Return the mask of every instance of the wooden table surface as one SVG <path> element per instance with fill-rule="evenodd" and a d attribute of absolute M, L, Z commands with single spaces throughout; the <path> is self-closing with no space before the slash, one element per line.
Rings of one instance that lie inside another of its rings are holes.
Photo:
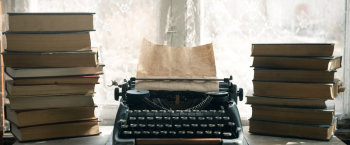
<path fill-rule="evenodd" d="M 243 126 L 243 130 L 245 138 L 249 145 L 347 145 L 344 143 L 339 139 L 335 136 L 329 141 L 322 141 L 303 139 L 296 138 L 280 137 L 266 136 L 250 134 L 249 131 L 249 126 L 245 126 L 244 128 Z"/>
<path fill-rule="evenodd" d="M 113 129 L 113 126 L 100 126 L 100 132 L 102 132 L 100 135 L 84 137 L 71 138 L 63 139 L 49 140 L 45 141 L 31 142 L 21 143 L 17 141 L 12 145 L 105 145 L 105 144 Z"/>
<path fill-rule="evenodd" d="M 247 127 L 243 127 L 243 129 L 244 135 L 246 140 L 249 145 L 346 145 L 342 141 L 335 136 L 329 141 L 322 141 L 312 140 L 293 138 L 280 137 L 266 136 L 250 134 L 248 131 L 249 131 L 249 126 L 245 126 Z M 36 142 L 20 143 L 18 141 L 12 145 L 105 145 L 107 142 L 107 145 L 111 144 L 111 138 L 109 138 L 112 132 L 113 128 L 113 126 L 100 126 L 100 131 L 102 132 L 100 135 L 87 137 L 71 138 L 66 139 L 62 139 L 43 141 Z"/>

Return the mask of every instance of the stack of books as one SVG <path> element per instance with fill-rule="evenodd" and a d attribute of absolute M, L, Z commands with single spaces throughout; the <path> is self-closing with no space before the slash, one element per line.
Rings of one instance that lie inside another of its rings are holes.
<path fill-rule="evenodd" d="M 249 131 L 252 133 L 267 135 L 288 136 L 324 140 L 330 140 L 336 128 L 337 119 L 334 115 L 334 105 L 327 105 L 326 100 L 334 100 L 342 90 L 340 86 L 339 80 L 334 78 L 334 74 L 337 68 L 341 68 L 341 56 L 333 56 L 334 44 L 327 44 L 323 43 L 321 44 L 252 44 L 252 50 L 254 73 L 254 78 L 253 82 L 254 90 L 253 94 L 247 94 L 247 104 L 252 104 L 252 116 L 250 120 L 250 126 Z"/>
<path fill-rule="evenodd" d="M 102 74 L 103 66 L 98 64 L 97 53 L 97 49 L 91 48 L 90 31 L 93 31 L 93 13 L 9 13 L 9 31 L 5 32 L 7 43 L 7 49 L 2 53 L 5 67 L 5 71 L 13 80 L 7 81 L 6 84 L 7 97 L 11 104 L 5 107 L 6 119 L 11 122 L 11 131 L 19 141 L 24 141 L 43 140 L 47 139 L 95 135 L 100 133 L 97 119 L 94 114 L 94 111 L 96 106 L 93 101 L 93 96 L 95 84 L 98 84 L 99 74 Z"/>

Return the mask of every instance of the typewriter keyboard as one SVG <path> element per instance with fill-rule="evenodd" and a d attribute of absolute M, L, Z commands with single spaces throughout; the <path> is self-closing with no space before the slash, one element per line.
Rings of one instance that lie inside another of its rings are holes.
<path fill-rule="evenodd" d="M 236 127 L 236 126 L 232 118 L 223 110 L 126 110 L 127 118 L 119 120 L 119 128 L 121 137 L 126 138 L 228 138 L 236 138 L 237 132 L 242 128 Z"/>

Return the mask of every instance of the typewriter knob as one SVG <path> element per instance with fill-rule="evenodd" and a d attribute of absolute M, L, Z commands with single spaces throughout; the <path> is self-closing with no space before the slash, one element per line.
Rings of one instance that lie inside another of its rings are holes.
<path fill-rule="evenodd" d="M 119 101 L 119 95 L 120 97 L 119 92 L 119 88 L 117 86 L 114 91 L 114 97 L 116 101 Z"/>
<path fill-rule="evenodd" d="M 142 104 L 142 101 L 144 98 L 149 96 L 149 91 L 145 90 L 128 90 L 126 93 L 126 99 L 127 103 L 132 104 Z"/>
<path fill-rule="evenodd" d="M 214 98 L 213 99 L 211 102 L 216 105 L 220 105 L 226 103 L 224 102 L 229 101 L 229 96 L 228 92 L 221 91 L 217 92 L 209 92 L 205 95 L 208 95 Z"/>
<path fill-rule="evenodd" d="M 243 91 L 243 89 L 241 88 L 240 87 L 238 92 L 239 100 L 242 101 L 243 99 L 243 94 L 244 96 Z"/>

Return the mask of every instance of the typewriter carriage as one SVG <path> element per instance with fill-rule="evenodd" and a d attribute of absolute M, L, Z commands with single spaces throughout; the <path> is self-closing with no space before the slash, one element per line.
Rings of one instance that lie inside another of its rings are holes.
<path fill-rule="evenodd" d="M 149 89 L 151 98 L 159 98 L 171 100 L 176 100 L 177 94 L 181 100 L 179 101 L 184 101 L 183 99 L 204 98 L 205 98 L 205 93 L 200 92 L 184 91 L 156 91 L 150 90 Z M 228 101 L 232 99 L 234 100 L 237 105 L 238 103 L 238 97 L 241 102 L 243 99 L 243 89 L 241 88 L 240 87 L 238 91 L 237 89 L 237 85 L 236 85 L 229 81 L 233 78 L 231 76 L 230 78 L 226 78 L 221 82 L 219 82 L 219 91 L 221 92 L 225 92 L 229 93 L 228 99 L 224 100 Z M 123 100 L 127 100 L 126 98 L 126 94 L 128 90 L 134 90 L 135 88 L 135 83 L 136 79 L 135 77 L 131 77 L 129 81 L 124 80 L 124 83 L 115 88 L 114 95 L 115 100 L 118 101 L 121 96 Z M 119 89 L 120 87 L 122 90 L 120 94 Z"/>

